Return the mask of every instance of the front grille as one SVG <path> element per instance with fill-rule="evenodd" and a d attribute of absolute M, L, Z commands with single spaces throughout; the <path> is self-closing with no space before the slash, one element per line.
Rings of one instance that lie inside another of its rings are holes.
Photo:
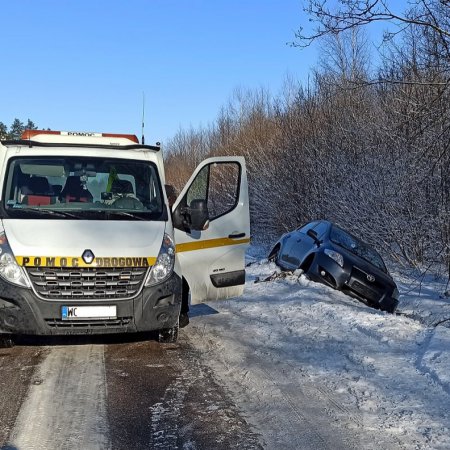
<path fill-rule="evenodd" d="M 369 282 L 367 278 L 368 273 L 354 266 L 353 268 L 350 280 L 348 284 L 351 289 L 358 294 L 369 300 L 375 301 L 379 301 L 382 296 L 385 289 L 383 285 L 379 283 L 377 279 L 373 282 Z"/>
<path fill-rule="evenodd" d="M 80 268 L 75 270 L 68 268 L 47 268 L 29 267 L 27 271 L 34 288 L 39 296 L 46 299 L 62 300 L 63 299 L 74 299 L 78 300 L 89 299 L 127 299 L 136 296 L 140 290 L 144 280 L 147 270 L 144 268 Z"/>
<path fill-rule="evenodd" d="M 370 300 L 376 301 L 380 299 L 380 295 L 361 283 L 357 281 L 353 281 L 351 285 L 351 288 L 357 293 Z"/>
<path fill-rule="evenodd" d="M 132 321 L 132 317 L 124 317 L 115 319 L 107 320 L 77 320 L 71 321 L 59 319 L 44 319 L 49 327 L 54 328 L 72 329 L 83 328 L 99 329 L 102 328 L 116 328 L 125 327 L 129 325 Z"/>

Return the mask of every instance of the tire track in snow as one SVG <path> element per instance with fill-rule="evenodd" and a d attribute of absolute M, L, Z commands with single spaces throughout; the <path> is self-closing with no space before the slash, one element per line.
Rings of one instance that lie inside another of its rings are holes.
<path fill-rule="evenodd" d="M 189 337 L 191 343 L 203 353 L 204 357 L 221 376 L 223 382 L 234 392 L 236 397 L 246 410 L 253 424 L 259 427 L 266 441 L 267 448 L 302 449 L 352 449 L 405 448 L 397 437 L 385 435 L 366 422 L 363 412 L 345 406 L 332 389 L 309 376 L 296 361 L 291 361 L 291 356 L 278 345 L 272 345 L 272 337 L 258 333 L 257 329 L 265 329 L 265 319 L 252 317 L 252 322 L 246 329 L 248 339 L 239 339 L 239 334 L 242 330 L 235 314 L 231 316 L 226 312 L 221 315 L 221 321 L 215 316 L 210 319 L 204 318 L 190 330 Z M 377 339 L 372 334 L 368 339 Z"/>
<path fill-rule="evenodd" d="M 23 450 L 53 449 L 110 449 L 106 411 L 106 383 L 103 345 L 53 346 L 46 357 L 38 368 L 32 380 L 27 397 L 21 408 L 9 440 L 9 445 Z"/>
<path fill-rule="evenodd" d="M 167 387 L 161 400 L 151 407 L 152 437 L 149 448 L 162 449 L 173 449 L 182 448 L 188 450 L 199 450 L 204 448 L 227 449 L 236 448 L 242 450 L 257 450 L 262 449 L 251 432 L 243 433 L 245 426 L 236 412 L 234 405 L 229 404 L 227 399 L 223 397 L 207 369 L 203 367 L 193 349 L 189 346 L 185 346 L 183 356 L 179 355 L 172 360 L 174 364 L 177 375 Z M 202 393 L 202 405 L 192 405 L 191 394 L 196 385 Z M 208 430 L 208 439 L 201 435 L 194 437 L 192 428 Z M 220 425 L 210 420 L 214 417 L 219 418 Z M 187 417 L 189 422 L 184 421 Z M 194 420 L 197 424 L 193 425 Z M 210 426 L 214 427 L 211 431 Z"/>
<path fill-rule="evenodd" d="M 202 352 L 205 358 L 223 373 L 225 369 L 226 384 L 238 397 L 249 415 L 249 420 L 260 427 L 265 439 L 267 448 L 299 449 L 361 449 L 359 437 L 350 431 L 344 434 L 331 425 L 331 411 L 335 418 L 339 417 L 342 422 L 345 418 L 350 427 L 357 428 L 361 427 L 361 420 L 356 418 L 325 391 L 314 388 L 306 382 L 298 383 L 299 370 L 292 376 L 293 369 L 279 361 L 275 364 L 271 356 L 261 354 L 256 351 L 249 353 L 237 351 L 236 354 L 245 353 L 245 362 L 246 370 L 243 374 L 241 365 L 221 358 L 221 347 L 226 339 L 223 335 L 215 336 L 193 327 L 189 335 L 190 342 Z"/>
<path fill-rule="evenodd" d="M 178 369 L 180 373 L 165 390 L 164 397 L 157 403 L 150 407 L 151 417 L 152 441 L 150 447 L 157 449 L 177 448 L 177 443 L 179 436 L 179 427 L 182 410 L 186 396 L 190 387 L 196 379 L 188 374 L 182 365 Z M 194 444 L 193 448 L 196 448 Z"/>
<path fill-rule="evenodd" d="M 27 395 L 28 389 L 33 375 L 41 360 L 44 355 L 41 349 L 21 347 L 15 347 L 0 349 L 0 448 L 4 448 L 3 446 L 7 441 L 13 427 L 21 406 Z"/>
<path fill-rule="evenodd" d="M 125 344 L 119 343 L 106 347 L 106 374 L 108 385 L 108 397 L 107 405 L 112 447 L 116 450 L 143 449 L 173 449 L 196 450 L 206 449 L 225 450 L 235 449 L 262 450 L 258 437 L 247 423 L 231 397 L 221 384 L 217 383 L 210 368 L 205 365 L 200 355 L 186 340 L 182 329 L 178 342 L 174 344 L 161 345 L 155 342 L 137 342 Z"/>
<path fill-rule="evenodd" d="M 433 339 L 436 333 L 435 328 L 425 330 L 425 336 L 421 343 L 419 344 L 421 348 L 417 355 L 417 359 L 414 361 L 414 365 L 418 373 L 422 374 L 422 375 L 427 377 L 444 391 L 448 395 L 450 395 L 450 385 L 441 380 L 438 374 L 431 368 L 427 366 L 427 361 L 425 361 L 425 357 L 429 350 Z M 438 357 L 439 355 L 434 356 Z"/>

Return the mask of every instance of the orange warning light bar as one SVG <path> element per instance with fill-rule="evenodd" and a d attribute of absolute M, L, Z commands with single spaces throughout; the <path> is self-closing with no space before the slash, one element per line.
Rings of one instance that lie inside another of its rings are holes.
<path fill-rule="evenodd" d="M 139 145 L 139 141 L 136 135 L 129 134 L 109 133 L 80 132 L 55 131 L 51 130 L 25 130 L 22 134 L 21 138 L 24 140 L 30 140 L 34 137 L 40 135 L 57 135 L 62 136 L 83 137 L 116 138 L 121 138 L 129 140 Z"/>

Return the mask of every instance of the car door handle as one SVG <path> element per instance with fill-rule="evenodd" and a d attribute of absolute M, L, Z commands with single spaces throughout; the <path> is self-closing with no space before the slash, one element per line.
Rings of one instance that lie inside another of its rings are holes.
<path fill-rule="evenodd" d="M 233 239 L 237 239 L 245 237 L 246 234 L 244 233 L 235 233 L 228 235 L 228 238 Z"/>

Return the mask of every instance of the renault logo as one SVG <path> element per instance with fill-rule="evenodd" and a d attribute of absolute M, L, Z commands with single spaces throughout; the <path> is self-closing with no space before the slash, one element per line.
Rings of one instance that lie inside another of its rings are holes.
<path fill-rule="evenodd" d="M 375 281 L 375 277 L 373 275 L 369 274 L 367 276 L 367 280 L 372 283 Z"/>
<path fill-rule="evenodd" d="M 88 249 L 83 252 L 82 257 L 83 261 L 87 264 L 91 264 L 93 261 L 95 257 L 95 256 L 91 250 Z"/>

